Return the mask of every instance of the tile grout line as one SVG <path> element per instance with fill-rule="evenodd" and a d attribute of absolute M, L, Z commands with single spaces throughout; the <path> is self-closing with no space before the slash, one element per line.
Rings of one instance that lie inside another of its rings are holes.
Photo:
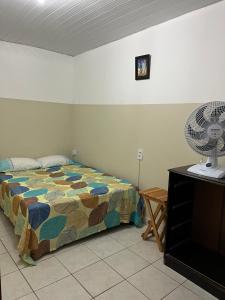
<path fill-rule="evenodd" d="M 10 253 L 8 249 L 5 245 L 2 240 L 2 236 L 0 239 L 0 240 L 6 250 L 6 252 L 2 254 L 8 254 L 12 260 L 13 262 L 16 266 L 17 270 L 6 274 L 4 275 L 2 275 L 2 277 L 7 276 L 9 274 L 11 274 L 15 272 L 20 271 L 16 263 Z"/>
<path fill-rule="evenodd" d="M 159 271 L 168 277 L 181 285 L 186 281 L 186 277 L 185 279 L 182 283 L 177 280 L 173 278 L 171 278 L 173 277 L 169 275 L 163 271 L 156 267 L 154 265 L 155 261 L 152 265 L 152 267 Z"/>
<path fill-rule="evenodd" d="M 33 288 L 34 293 L 37 294 L 35 293 L 41 290 L 54 284 L 55 283 L 60 281 L 66 278 L 71 276 L 71 274 L 70 274 L 66 275 L 66 276 L 56 280 L 53 282 L 45 286 L 39 288 L 35 290 Z"/>
<path fill-rule="evenodd" d="M 70 276 L 71 274 L 68 269 L 55 257 L 51 257 L 47 258 L 50 259 L 55 258 L 57 261 L 58 262 L 66 269 L 66 272 L 67 270 L 69 274 L 68 274 L 65 276 L 61 277 L 61 278 L 54 281 L 55 282 L 50 283 L 45 286 L 42 287 L 35 290 L 33 288 L 31 289 L 35 292 L 48 286 L 54 284 L 54 283 L 64 279 Z M 48 260 L 46 259 L 44 260 L 42 261 L 44 261 Z M 33 267 L 32 265 L 31 267 Z"/>
<path fill-rule="evenodd" d="M 126 279 L 130 278 L 130 277 L 135 275 L 141 271 L 142 271 L 152 265 L 149 263 L 149 265 L 144 267 L 133 274 L 127 277 L 125 277 L 121 274 L 108 263 L 107 262 L 103 260 L 104 264 L 105 263 L 113 270 L 123 278 L 126 280 Z"/>
<path fill-rule="evenodd" d="M 146 297 L 151 300 L 151 298 L 150 298 L 146 295 L 134 285 L 129 281 L 127 280 L 138 273 L 143 270 L 149 267 L 150 266 L 154 268 L 163 274 L 177 283 L 178 283 L 178 286 L 176 287 L 166 295 L 161 298 L 162 299 L 164 299 L 166 297 L 175 290 L 183 284 L 184 283 L 180 283 L 171 277 L 169 276 L 164 272 L 153 266 L 153 265 L 156 261 L 152 263 L 148 266 L 139 271 L 128 277 L 127 277 L 126 281 L 129 283 L 140 292 Z M 157 260 L 158 262 L 161 258 Z"/>
<path fill-rule="evenodd" d="M 20 269 L 19 271 L 25 280 L 28 284 L 32 291 L 34 292 L 34 290 L 31 285 L 28 281 L 24 275 L 21 271 Z"/>
<path fill-rule="evenodd" d="M 71 276 L 72 274 L 73 277 L 78 283 L 88 294 L 89 295 L 90 295 L 92 299 L 93 297 L 90 293 L 78 280 L 73 274 L 77 273 L 76 272 L 72 273 L 57 257 L 55 257 L 60 264 L 69 272 L 69 276 Z M 100 261 L 98 261 L 91 264 L 92 265 L 93 265 L 97 263 L 98 262 Z M 86 267 L 82 268 L 85 269 L 85 268 Z M 81 270 L 77 271 L 78 272 Z"/>
<path fill-rule="evenodd" d="M 126 280 L 127 284 L 128 283 L 138 291 L 142 294 L 148 299 L 151 300 L 151 298 L 150 298 L 146 295 L 140 290 L 130 282 L 127 280 L 128 278 Z"/>
<path fill-rule="evenodd" d="M 57 257 L 55 257 L 58 261 L 58 263 L 59 261 L 61 265 L 62 264 L 63 267 L 72 275 L 81 271 L 82 270 L 86 269 L 88 267 L 93 265 L 97 263 L 101 260 L 98 256 L 97 259 L 98 257 L 98 260 L 87 265 L 74 272 L 72 272 L 66 267 L 67 266 L 63 264 L 65 263 L 61 262 Z"/>
<path fill-rule="evenodd" d="M 150 266 L 154 268 L 167 277 L 174 281 L 179 285 L 177 286 L 170 292 L 166 295 L 161 298 L 162 299 L 164 299 L 166 297 L 172 292 L 176 289 L 181 285 L 183 284 L 181 284 L 172 278 L 167 275 L 167 274 L 160 270 L 154 267 L 152 263 Z M 127 280 L 130 284 L 143 294 L 144 293 L 140 290 L 129 281 Z M 140 272 L 136 272 L 136 273 L 132 275 L 127 278 L 128 279 L 130 278 Z M 148 297 L 148 296 L 144 294 L 147 298 L 152 299 Z M 147 268 L 147 267 L 143 269 L 141 270 L 143 270 Z"/>
<path fill-rule="evenodd" d="M 162 300 L 166 298 L 166 297 L 172 293 L 183 284 L 179 284 L 177 287 L 172 290 L 167 294 L 160 299 Z"/>
<path fill-rule="evenodd" d="M 109 288 L 96 296 L 94 297 L 97 297 L 114 287 L 122 283 L 123 282 L 127 282 L 127 283 L 132 285 L 133 287 L 147 298 L 150 300 L 151 300 L 150 298 L 146 296 L 143 292 L 138 289 L 137 288 L 137 287 L 131 284 L 127 279 L 132 276 L 143 270 L 153 264 L 149 262 L 149 265 L 138 271 L 132 275 L 126 278 L 111 266 L 105 261 L 103 260 L 105 259 L 100 259 L 105 263 L 120 276 L 124 279 L 123 280 L 115 285 Z M 130 246 L 128 246 L 124 249 L 122 250 L 129 250 L 129 247 L 133 246 L 134 245 L 130 245 Z M 143 259 L 143 257 L 139 256 L 140 257 Z M 109 255 L 107 258 L 110 257 Z M 113 255 L 114 254 L 110 255 L 113 256 Z"/>
<path fill-rule="evenodd" d="M 182 285 L 183 285 L 184 282 L 181 284 L 156 267 L 153 266 L 154 263 L 161 259 L 161 257 L 151 262 L 147 260 L 142 256 L 135 252 L 130 249 L 132 246 L 140 242 L 141 241 L 139 241 L 128 246 L 125 246 L 119 242 L 116 238 L 110 237 L 111 238 L 117 242 L 122 246 L 124 247 L 124 248 L 118 251 L 103 258 L 98 256 L 92 249 L 88 247 L 88 245 L 83 244 L 77 246 L 86 246 L 90 251 L 96 255 L 99 259 L 98 261 L 91 264 L 82 268 L 79 270 L 73 273 L 71 273 L 61 261 L 53 254 L 53 256 L 69 273 L 69 275 L 62 278 L 53 282 L 48 285 L 37 290 L 34 290 L 29 283 L 23 274 L 14 260 L 10 253 L 8 249 L 2 241 L 2 243 L 7 252 L 4 253 L 8 253 L 11 258 L 15 264 L 18 270 L 5 274 L 4 276 L 11 273 L 19 271 L 34 293 L 37 297 L 36 292 L 37 291 L 51 285 L 72 275 L 74 279 L 78 282 L 91 297 L 91 298 L 96 297 L 97 297 L 102 294 L 119 284 L 126 281 L 127 282 L 132 285 L 135 289 L 142 293 L 144 296 L 148 298 L 145 294 L 144 294 L 137 288 L 130 283 L 127 279 L 133 276 L 146 268 L 150 266 L 152 266 L 162 273 L 164 274 L 178 283 L 179 283 L 179 286 L 177 287 L 167 295 L 162 298 L 164 298 L 168 296 L 171 293 L 177 288 Z M 123 280 L 107 289 L 101 293 L 95 296 L 92 296 L 74 275 L 84 269 L 101 261 L 102 261 L 107 264 L 109 268 L 116 272 Z M 122 275 L 104 260 L 108 258 L 123 251 L 128 250 L 143 259 L 147 262 L 149 263 L 149 265 L 139 270 L 133 274 L 127 277 L 127 278 Z M 44 259 L 46 260 L 51 258 L 53 257 L 51 257 Z M 25 296 L 30 294 L 31 293 L 24 295 Z M 68 251 L 70 250 L 69 248 Z"/>
<path fill-rule="evenodd" d="M 198 294 L 193 290 L 192 290 L 188 287 L 184 286 L 184 284 L 187 280 L 188 282 L 188 278 L 184 283 L 181 284 L 182 286 L 196 295 L 196 296 L 200 297 L 202 297 Z M 203 291 L 209 294 L 211 296 L 216 298 L 214 299 L 217 299 L 216 296 L 215 296 L 211 294 L 207 291 L 203 289 Z M 198 287 L 202 289 L 199 285 Z M 195 284 L 194 281 L 193 283 Z"/>
<path fill-rule="evenodd" d="M 112 267 L 107 264 L 104 260 L 104 258 L 99 257 L 95 252 L 86 245 L 87 248 L 99 258 L 99 261 L 96 262 L 85 267 L 81 269 L 76 272 L 75 271 L 72 275 L 77 281 L 88 293 L 89 294 L 94 298 L 99 296 L 100 295 L 104 293 L 108 290 L 121 283 L 121 282 L 125 281 L 124 277 L 120 274 L 117 271 L 116 273 L 124 280 L 122 280 L 118 283 L 105 290 L 99 294 L 95 295 L 97 296 L 92 296 L 90 293 L 81 283 L 75 276 L 75 274 L 86 268 L 87 268 L 92 265 L 96 264 L 101 261 L 105 263 L 114 271 L 114 269 L 112 269 Z M 121 249 L 123 250 L 116 252 L 118 253 L 126 249 L 125 247 L 124 249 Z M 112 253 L 111 256 L 113 255 Z M 109 255 L 108 257 L 110 257 Z"/>
<path fill-rule="evenodd" d="M 145 296 L 143 293 L 130 283 L 127 279 L 133 276 L 146 268 L 150 266 L 152 266 L 159 271 L 178 283 L 180 284 L 168 294 L 161 299 L 163 299 L 173 292 L 175 290 L 181 286 L 182 286 L 192 292 L 196 295 L 199 296 L 199 295 L 188 287 L 184 286 L 184 284 L 187 280 L 187 279 L 182 283 L 179 282 L 156 267 L 152 265 L 161 259 L 161 258 L 158 259 L 152 262 L 150 262 L 147 260 L 142 256 L 130 249 L 131 247 L 140 242 L 137 242 L 131 245 L 127 246 L 125 246 L 119 242 L 116 238 L 109 236 L 111 238 L 117 242 L 122 246 L 125 248 L 123 249 L 103 258 L 100 257 L 90 248 L 85 243 L 77 246 L 85 246 L 97 256 L 98 256 L 99 260 L 99 261 L 93 263 L 77 271 L 78 272 L 100 261 L 102 261 L 107 264 L 110 268 L 120 275 L 124 280 L 118 283 L 119 284 L 124 281 L 125 281 L 131 284 L 131 285 Z M 110 265 L 103 259 L 105 259 L 110 257 L 121 252 L 126 249 L 129 250 L 149 263 L 149 265 L 145 267 L 126 278 L 118 272 Z M 21 270 L 25 268 L 26 266 L 22 267 L 24 268 L 19 269 L 19 267 L 13 258 L 9 250 L 6 246 L 2 240 L 2 236 L 1 235 L 0 239 L 3 246 L 6 251 L 0 255 L 4 254 L 8 254 L 17 268 L 17 270 L 8 273 L 2 276 L 3 277 L 8 275 L 19 271 L 31 289 L 31 291 L 38 297 L 35 292 L 37 291 L 63 279 L 72 275 L 75 279 L 88 293 L 91 297 L 93 297 L 83 286 L 73 275 L 59 259 L 53 253 L 53 257 L 55 257 L 59 263 L 63 265 L 69 273 L 70 275 L 64 277 L 58 280 L 57 280 L 50 284 L 35 291 L 29 283 L 21 271 Z M 97 295 L 98 296 L 105 292 L 106 291 L 117 285 L 117 284 Z M 42 261 L 52 258 L 50 257 L 43 260 Z M 8 235 L 6 233 L 3 237 Z M 31 293 L 24 295 L 25 296 L 30 294 Z M 21 298 L 16 298 L 18 299 L 22 298 L 20 297 Z M 68 251 L 70 250 L 69 248 Z"/>
<path fill-rule="evenodd" d="M 96 262 L 89 264 L 89 265 L 82 268 L 73 273 L 71 273 L 65 265 L 56 257 L 59 262 L 64 266 L 81 286 L 82 287 L 83 287 L 88 294 L 93 298 L 97 297 L 105 292 L 110 289 L 124 281 L 125 281 L 125 278 L 120 274 L 116 271 L 104 261 L 104 259 L 109 257 L 126 249 L 128 248 L 125 246 L 118 242 L 118 243 L 124 247 L 126 247 L 117 252 L 103 258 L 99 257 L 93 250 L 88 247 L 88 245 L 85 245 L 95 256 L 99 258 L 100 259 Z M 75 274 L 101 261 L 105 263 L 114 271 L 120 276 L 123 280 L 122 280 L 118 283 L 105 290 L 101 293 L 95 296 L 92 296 L 91 294 L 83 285 L 75 276 Z"/>
<path fill-rule="evenodd" d="M 104 257 L 104 258 L 101 257 L 94 251 L 86 245 L 86 247 L 90 250 L 97 256 L 101 259 L 105 259 L 115 254 L 117 254 L 127 249 L 125 246 L 124 248 L 113 253 Z"/>
<path fill-rule="evenodd" d="M 92 295 L 82 283 L 72 274 L 71 274 L 73 277 L 77 282 L 88 294 L 89 295 L 91 296 L 91 300 L 94 296 L 92 296 Z"/>
<path fill-rule="evenodd" d="M 84 267 L 78 270 L 73 273 L 56 257 L 58 256 L 54 256 L 59 262 L 75 279 L 88 294 L 92 297 L 97 297 L 102 294 L 119 284 L 125 281 L 129 283 L 129 281 L 117 271 L 112 267 L 105 261 L 103 260 L 115 254 L 125 250 L 129 250 L 129 246 L 130 247 L 136 244 L 127 246 L 127 247 L 123 245 L 117 241 L 117 242 L 125 248 L 117 252 L 103 258 L 99 257 L 95 252 L 86 245 L 80 245 L 87 247 L 93 254 L 99 258 L 99 260 Z M 93 265 L 98 263 L 98 262 L 102 261 L 105 263 L 123 279 L 123 280 L 116 284 L 105 290 L 99 294 L 95 296 L 92 296 L 90 293 L 75 276 L 75 274 Z M 155 262 L 162 258 L 160 258 L 153 262 L 150 262 L 146 260 L 141 256 L 132 251 L 131 252 L 133 253 L 145 260 L 145 261 L 149 263 L 149 265 L 136 272 L 128 277 L 128 278 L 134 275 L 143 270 L 151 265 Z M 147 295 L 145 295 L 134 286 L 133 285 L 131 285 L 145 296 Z M 54 283 L 52 283 L 46 286 L 46 287 L 52 284 Z M 56 280 L 58 281 L 62 280 L 61 278 L 60 280 Z"/>
<path fill-rule="evenodd" d="M 33 291 L 32 289 L 32 292 L 29 293 L 17 298 L 12 299 L 14 300 L 18 300 L 22 299 L 22 298 L 32 294 L 35 294 L 36 297 L 36 295 Z M 38 297 L 38 299 L 39 299 L 39 298 Z M 3 300 L 4 300 L 4 299 L 3 298 Z"/>
<path fill-rule="evenodd" d="M 92 295 L 90 296 L 94 298 L 99 296 L 103 294 L 107 291 L 120 284 L 123 282 L 125 282 L 124 278 L 123 280 L 119 281 L 121 282 L 116 283 L 110 287 L 98 294 L 94 296 L 93 297 Z M 82 285 L 78 279 L 76 279 L 81 286 L 82 286 Z"/>
<path fill-rule="evenodd" d="M 105 290 L 99 294 L 95 296 L 94 297 L 94 298 L 97 297 L 102 294 L 114 287 L 125 281 L 129 283 L 126 278 L 111 266 L 103 259 L 105 259 L 111 256 L 112 256 L 117 253 L 121 252 L 125 250 L 129 250 L 129 246 L 130 247 L 133 245 L 127 246 L 127 247 L 121 244 L 121 245 L 125 247 L 125 248 L 120 251 L 119 251 L 104 258 L 99 257 L 100 259 L 99 261 L 89 265 L 83 268 L 78 271 L 73 273 L 72 275 L 75 277 L 74 274 L 79 272 L 84 269 L 101 261 L 105 263 L 114 271 L 122 278 L 123 278 L 123 280 L 116 284 Z M 149 264 L 149 265 L 143 268 L 132 275 L 128 277 L 128 278 L 136 274 L 146 268 L 150 266 L 153 263 L 151 263 L 146 260 Z M 83 286 L 77 278 L 75 278 L 79 283 L 82 287 L 84 287 Z M 134 286 L 132 284 L 132 286 L 140 292 L 145 296 L 145 295 Z M 92 249 L 88 248 L 90 250 L 96 255 L 96 254 Z M 143 259 L 144 259 L 143 257 L 139 256 L 140 257 Z M 87 244 L 86 247 L 88 247 Z M 118 240 L 117 242 L 119 243 Z M 133 253 L 135 254 L 134 251 Z"/>
<path fill-rule="evenodd" d="M 20 269 L 18 267 L 16 263 L 10 253 L 8 248 L 4 245 L 6 249 L 8 254 L 11 258 L 15 264 L 18 270 L 14 272 L 18 272 L 19 271 L 22 276 L 27 283 L 30 288 L 32 292 L 34 291 L 30 284 L 24 276 Z M 25 294 L 24 296 L 25 296 L 29 294 Z M 3 241 L 2 243 L 4 244 Z"/>

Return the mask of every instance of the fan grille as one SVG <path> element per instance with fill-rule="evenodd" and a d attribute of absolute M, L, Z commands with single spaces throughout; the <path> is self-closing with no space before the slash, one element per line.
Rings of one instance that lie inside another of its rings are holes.
<path fill-rule="evenodd" d="M 215 101 L 213 102 L 205 103 L 193 111 L 189 117 L 186 122 L 185 129 L 185 136 L 188 143 L 191 148 L 198 153 L 205 156 L 211 156 L 214 154 L 221 156 L 225 155 L 225 102 L 221 101 Z"/>

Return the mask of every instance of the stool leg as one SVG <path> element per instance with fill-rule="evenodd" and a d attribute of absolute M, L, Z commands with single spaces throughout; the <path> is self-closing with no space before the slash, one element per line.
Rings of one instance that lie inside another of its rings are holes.
<path fill-rule="evenodd" d="M 143 240 L 147 240 L 148 239 L 150 234 L 154 235 L 152 224 L 150 219 L 148 222 L 148 223 L 147 227 L 144 233 L 141 234 L 143 235 L 141 235 L 143 239 Z M 161 205 L 159 203 L 154 213 L 154 219 L 156 219 L 161 209 Z M 148 206 L 148 212 L 149 210 L 149 203 L 147 199 L 146 204 L 147 208 Z"/>
<path fill-rule="evenodd" d="M 163 242 L 163 241 L 165 234 L 165 230 L 166 228 L 165 223 L 162 231 L 160 234 L 160 239 L 162 244 Z M 162 211 L 163 218 L 162 221 L 166 221 L 167 215 L 166 217 L 167 209 L 165 206 L 163 209 L 163 213 Z"/>
<path fill-rule="evenodd" d="M 161 242 L 160 238 L 156 225 L 154 217 L 154 212 L 153 214 L 152 208 L 150 203 L 147 204 L 149 204 L 148 208 L 149 206 L 149 211 L 151 219 L 151 223 L 153 228 L 153 230 L 156 240 L 158 247 L 160 252 L 163 252 L 163 246 Z M 160 206 L 161 208 L 161 205 Z"/>
<path fill-rule="evenodd" d="M 149 219 L 147 227 L 144 233 L 141 234 L 143 235 L 141 235 L 143 239 L 143 240 L 147 240 L 149 236 L 149 234 L 152 234 L 153 233 L 152 229 L 152 225 L 150 220 Z"/>

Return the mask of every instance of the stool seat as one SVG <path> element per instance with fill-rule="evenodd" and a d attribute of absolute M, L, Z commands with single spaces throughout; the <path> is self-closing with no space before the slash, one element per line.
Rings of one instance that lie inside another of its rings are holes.
<path fill-rule="evenodd" d="M 146 198 L 150 198 L 150 200 L 157 202 L 167 202 L 167 198 L 168 194 L 166 190 L 156 187 L 148 189 L 147 189 L 140 192 L 140 196 L 141 195 Z"/>
<path fill-rule="evenodd" d="M 144 198 L 146 205 L 148 211 L 150 216 L 150 220 L 148 221 L 148 225 L 145 231 L 142 235 L 142 239 L 146 240 L 148 239 L 150 234 L 155 236 L 159 249 L 162 252 L 164 248 L 164 244 L 163 241 L 165 234 L 165 223 L 161 233 L 158 232 L 159 228 L 162 223 L 162 222 L 166 220 L 167 202 L 167 191 L 163 189 L 156 187 L 153 188 L 147 189 L 139 192 L 141 193 L 138 193 Z M 157 207 L 156 208 L 154 212 L 151 203 L 152 201 L 157 203 Z"/>

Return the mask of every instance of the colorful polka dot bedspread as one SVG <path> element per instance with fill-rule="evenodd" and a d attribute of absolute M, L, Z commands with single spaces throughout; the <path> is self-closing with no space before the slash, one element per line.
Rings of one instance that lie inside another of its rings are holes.
<path fill-rule="evenodd" d="M 119 179 L 95 169 L 77 163 L 69 165 L 52 167 L 45 169 L 40 169 L 14 172 L 0 173 L 0 205 L 6 215 L 14 225 L 15 233 L 20 236 L 18 247 L 19 252 L 24 261 L 30 264 L 35 264 L 35 261 L 46 253 L 53 251 L 66 244 L 112 227 L 118 226 L 119 224 L 132 222 L 137 226 L 142 226 L 142 218 L 143 204 L 136 190 L 127 180 Z"/>

